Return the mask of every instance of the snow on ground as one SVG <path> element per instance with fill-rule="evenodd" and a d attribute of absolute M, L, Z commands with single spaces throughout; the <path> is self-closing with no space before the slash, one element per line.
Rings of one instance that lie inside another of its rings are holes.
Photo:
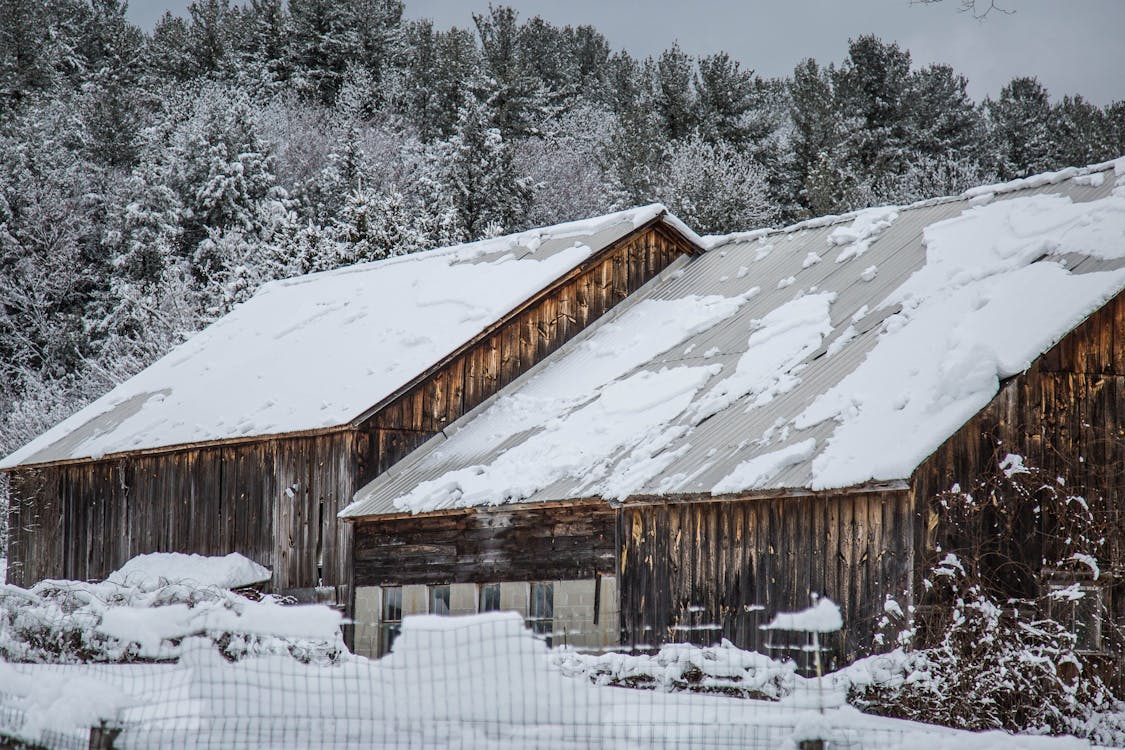
<path fill-rule="evenodd" d="M 116 748 L 194 747 L 367 747 L 376 746 L 484 748 L 634 748 L 660 746 L 680 748 L 793 748 L 796 739 L 822 735 L 836 748 L 1038 748 L 1056 750 L 1089 746 L 1077 739 L 1012 736 L 1000 732 L 972 733 L 867 715 L 838 703 L 838 692 L 810 694 L 816 681 L 801 681 L 782 702 L 597 686 L 582 677 L 590 673 L 572 653 L 551 654 L 513 612 L 461 617 L 408 617 L 391 656 L 375 662 L 357 658 L 326 666 L 304 665 L 284 656 L 270 655 L 229 662 L 206 640 L 189 638 L 177 665 L 0 665 L 0 731 L 54 747 L 83 746 L 89 724 L 105 718 L 123 726 Z M 694 663 L 719 682 L 755 672 L 785 681 L 792 672 L 761 656 L 721 647 L 708 651 L 691 646 L 671 646 L 649 661 L 664 661 L 668 675 Z M 620 657 L 617 670 L 626 669 L 629 657 Z"/>
<path fill-rule="evenodd" d="M 144 448 L 331 427 L 345 424 L 407 383 L 501 317 L 614 240 L 664 213 L 663 206 L 655 205 L 592 219 L 270 283 L 250 299 L 142 372 L 0 462 L 0 468 L 49 461 L 91 457 Z"/>
<path fill-rule="evenodd" d="M 136 556 L 116 571 L 110 574 L 107 580 L 112 583 L 150 590 L 174 582 L 234 589 L 269 580 L 272 575 L 268 569 L 238 553 L 231 553 L 222 557 L 211 557 L 195 554 L 171 553 L 151 553 Z"/>
<path fill-rule="evenodd" d="M 340 632 L 341 614 L 323 605 L 284 606 L 271 596 L 254 599 L 226 590 L 250 578 L 261 578 L 256 565 L 242 556 L 193 559 L 188 556 L 143 555 L 127 564 L 107 581 L 93 583 L 47 579 L 27 589 L 8 584 L 0 585 L 0 657 L 15 661 L 46 662 L 164 660 L 180 658 L 184 639 L 205 635 L 209 642 L 221 643 L 227 656 L 277 652 L 308 659 L 332 659 L 344 651 Z M 214 581 L 234 582 L 220 585 L 200 581 L 209 576 Z M 176 571 L 192 573 L 190 577 L 178 577 Z"/>

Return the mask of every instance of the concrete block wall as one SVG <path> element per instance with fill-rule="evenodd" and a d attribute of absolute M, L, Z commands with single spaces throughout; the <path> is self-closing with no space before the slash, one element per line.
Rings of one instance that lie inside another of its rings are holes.
<path fill-rule="evenodd" d="M 553 644 L 586 649 L 603 649 L 618 645 L 618 610 L 616 578 L 604 575 L 598 584 L 594 579 L 552 581 L 554 600 Z M 374 658 L 379 655 L 380 629 L 383 604 L 381 587 L 357 587 L 355 594 L 355 653 Z M 527 618 L 530 593 L 530 582 L 500 582 L 500 604 L 502 610 L 515 611 Z M 475 584 L 451 584 L 450 589 L 450 610 L 452 615 L 475 614 L 479 606 L 479 586 Z M 423 585 L 402 586 L 402 615 L 426 614 L 429 606 L 429 588 Z M 595 597 L 599 600 L 597 618 L 594 614 Z M 600 584 L 600 595 L 595 594 Z"/>

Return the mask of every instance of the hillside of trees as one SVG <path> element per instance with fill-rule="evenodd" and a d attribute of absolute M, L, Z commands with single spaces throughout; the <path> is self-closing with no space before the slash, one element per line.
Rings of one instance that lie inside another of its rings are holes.
<path fill-rule="evenodd" d="M 843 61 L 804 60 L 786 79 L 763 78 L 724 53 L 695 58 L 674 47 L 644 60 L 619 51 L 593 27 L 559 27 L 499 5 L 476 16 L 474 28 L 440 30 L 428 21 L 405 21 L 399 0 L 249 0 L 196 0 L 185 17 L 165 16 L 149 34 L 128 23 L 122 0 L 0 0 L 0 453 L 8 452 L 140 369 L 249 295 L 264 281 L 661 201 L 700 232 L 728 233 L 876 204 L 908 202 L 1059 167 L 1097 162 L 1125 152 L 1125 102 L 1098 108 L 1078 95 L 1053 96 L 1033 78 L 1015 78 L 993 99 L 975 103 L 966 93 L 966 80 L 947 65 L 914 66 L 907 50 L 869 35 L 852 40 Z"/>

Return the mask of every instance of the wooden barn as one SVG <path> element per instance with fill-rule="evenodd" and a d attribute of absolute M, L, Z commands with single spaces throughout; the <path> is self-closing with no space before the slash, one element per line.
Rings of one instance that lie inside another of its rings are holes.
<path fill-rule="evenodd" d="M 158 362 L 0 462 L 12 481 L 8 581 L 25 586 L 44 578 L 101 579 L 135 554 L 158 551 L 222 554 L 237 551 L 272 569 L 273 591 L 346 603 L 351 566 L 349 528 L 336 515 L 362 485 L 501 388 L 659 274 L 701 249 L 695 236 L 658 205 L 604 217 L 272 283 Z"/>
<path fill-rule="evenodd" d="M 951 553 L 991 555 L 983 566 L 1016 597 L 1064 588 L 1088 594 L 1058 618 L 1073 626 L 1087 652 L 1115 652 L 1111 634 L 1125 626 L 1125 414 L 1125 159 L 1112 164 L 1051 174 L 898 209 L 874 209 L 771 231 L 716 238 L 680 272 L 649 285 L 367 486 L 341 514 L 354 528 L 356 648 L 377 653 L 387 648 L 404 613 L 515 609 L 556 642 L 595 647 L 728 639 L 741 648 L 766 650 L 762 624 L 777 612 L 807 607 L 813 591 L 840 604 L 846 625 L 834 646 L 833 664 L 869 653 L 891 598 L 905 613 L 924 614 L 929 603 L 922 577 Z M 953 524 L 939 494 L 1015 471 L 1024 464 L 1065 480 L 1066 494 L 1082 494 L 1108 542 L 1088 557 L 1063 557 L 1057 533 L 1066 508 L 1007 511 L 1002 497 L 970 528 Z"/>

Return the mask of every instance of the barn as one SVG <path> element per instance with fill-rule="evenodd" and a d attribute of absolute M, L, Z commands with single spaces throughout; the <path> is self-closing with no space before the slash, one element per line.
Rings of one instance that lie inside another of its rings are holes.
<path fill-rule="evenodd" d="M 44 578 L 101 579 L 135 554 L 167 550 L 221 555 L 235 550 L 270 568 L 274 592 L 347 604 L 351 569 L 349 528 L 336 515 L 359 487 L 498 390 L 655 277 L 700 250 L 697 237 L 658 205 L 602 217 L 273 283 L 142 372 L 4 459 L 0 469 L 10 474 L 11 501 L 8 581 L 26 586 Z"/>
<path fill-rule="evenodd" d="M 889 602 L 919 621 L 934 604 L 922 583 L 924 574 L 956 552 L 1007 556 L 990 569 L 1002 585 L 1086 593 L 1066 616 L 1086 651 L 1121 656 L 1110 635 L 1125 626 L 1125 524 L 1122 520 L 1125 468 L 1125 295 L 1125 160 L 972 190 L 957 197 L 810 221 L 785 229 L 706 239 L 710 250 L 648 286 L 359 491 L 341 516 L 353 526 L 356 647 L 376 654 L 388 648 L 403 614 L 514 609 L 555 642 L 592 647 L 729 640 L 741 648 L 765 650 L 762 624 L 776 612 L 807 607 L 811 591 L 840 603 L 845 625 L 833 647 L 836 664 L 869 653 Z M 1057 532 L 1068 510 L 1044 508 L 1012 520 L 1001 495 L 974 527 L 953 524 L 939 495 L 1021 470 L 1032 465 L 1084 500 L 1106 541 L 1096 554 L 1061 559 Z"/>

